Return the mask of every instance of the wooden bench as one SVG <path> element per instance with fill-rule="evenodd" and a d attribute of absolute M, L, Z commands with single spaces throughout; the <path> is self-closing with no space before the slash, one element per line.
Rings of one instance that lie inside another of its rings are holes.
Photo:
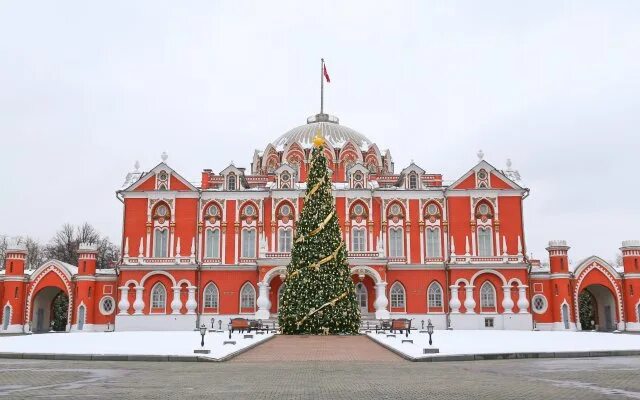
<path fill-rule="evenodd" d="M 391 330 L 390 328 L 391 333 L 396 333 L 394 332 L 399 331 L 400 334 L 404 333 L 407 338 L 409 334 L 411 329 L 411 324 L 412 320 L 410 319 L 403 318 L 401 319 L 393 319 L 391 322 Z"/>
<path fill-rule="evenodd" d="M 235 331 L 240 333 L 249 332 L 250 324 L 248 319 L 242 318 L 233 318 L 229 324 L 229 338 L 231 338 L 231 334 Z"/>
<path fill-rule="evenodd" d="M 376 325 L 375 329 L 376 333 L 376 335 L 379 331 L 384 332 L 391 330 L 392 324 L 392 320 L 380 320 L 380 323 Z"/>

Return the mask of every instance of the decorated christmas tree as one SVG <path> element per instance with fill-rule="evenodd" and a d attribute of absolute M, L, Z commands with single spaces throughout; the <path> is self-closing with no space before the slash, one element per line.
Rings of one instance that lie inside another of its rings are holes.
<path fill-rule="evenodd" d="M 279 324 L 284 334 L 357 334 L 360 322 L 360 314 L 355 295 L 355 290 L 347 260 L 347 255 L 336 212 L 327 162 L 323 153 L 324 139 L 316 135 L 311 155 L 304 205 L 297 227 L 292 250 L 291 261 L 287 268 L 287 276 L 279 314 Z"/>

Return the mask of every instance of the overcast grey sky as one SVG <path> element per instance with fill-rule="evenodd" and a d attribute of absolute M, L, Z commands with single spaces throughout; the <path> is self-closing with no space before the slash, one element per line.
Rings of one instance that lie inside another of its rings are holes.
<path fill-rule="evenodd" d="M 47 241 L 61 224 L 87 221 L 118 242 L 121 232 L 121 204 L 114 195 L 137 159 L 145 170 L 159 163 L 162 150 L 169 152 L 169 164 L 188 179 L 197 181 L 203 167 L 221 171 L 232 159 L 236 165 L 250 167 L 252 153 L 318 111 L 319 57 L 325 57 L 332 80 L 326 91 L 326 110 L 393 153 L 397 171 L 413 160 L 430 173 L 443 173 L 446 180 L 455 180 L 475 164 L 477 149 L 484 149 L 486 160 L 502 169 L 509 156 L 532 193 L 525 203 L 525 225 L 529 251 L 544 259 L 548 239 L 568 239 L 573 261 L 594 254 L 613 260 L 622 239 L 640 239 L 638 164 L 640 109 L 640 2 L 589 1 L 378 2 L 162 1 L 4 1 L 0 1 L 0 182 L 4 182 L 0 204 L 0 234 L 26 234 Z"/>

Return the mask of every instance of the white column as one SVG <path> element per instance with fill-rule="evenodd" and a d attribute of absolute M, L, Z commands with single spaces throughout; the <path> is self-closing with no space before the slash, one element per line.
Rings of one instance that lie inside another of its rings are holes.
<path fill-rule="evenodd" d="M 408 265 L 411 261 L 411 243 L 410 230 L 410 226 L 405 226 L 406 238 L 406 253 L 405 251 L 406 257 L 406 262 Z"/>
<path fill-rule="evenodd" d="M 119 287 L 120 291 L 121 291 L 120 300 L 118 304 L 119 312 L 120 315 L 128 315 L 128 310 L 130 306 L 130 304 L 128 298 L 128 292 L 129 288 L 126 286 Z"/>
<path fill-rule="evenodd" d="M 255 318 L 265 320 L 270 318 L 270 313 L 271 303 L 269 297 L 269 290 L 270 288 L 268 284 L 264 282 L 258 282 L 259 292 L 257 302 L 258 310 L 255 315 Z"/>
<path fill-rule="evenodd" d="M 366 231 L 367 232 L 368 248 L 369 251 L 375 251 L 375 249 L 373 245 L 373 237 L 372 226 L 367 226 Z"/>
<path fill-rule="evenodd" d="M 420 226 L 420 263 L 423 264 L 425 263 L 425 252 L 426 254 L 425 247 L 425 240 L 424 236 L 426 227 L 424 226 Z"/>
<path fill-rule="evenodd" d="M 450 311 L 450 312 L 454 314 L 458 314 L 461 303 L 458 296 L 459 287 L 456 285 L 451 285 L 450 288 L 451 294 L 451 298 L 449 303 Z"/>
<path fill-rule="evenodd" d="M 146 257 L 150 257 L 151 243 L 151 234 L 149 230 L 146 235 Z M 141 251 L 142 249 L 142 238 L 141 240 L 141 246 L 140 244 Z M 140 252 L 142 255 L 142 251 Z"/>
<path fill-rule="evenodd" d="M 143 313 L 144 304 L 143 297 L 142 299 L 144 287 L 140 286 L 136 286 L 135 289 L 136 291 L 135 300 L 133 304 L 134 311 L 134 315 L 142 315 Z"/>
<path fill-rule="evenodd" d="M 476 303 L 473 297 L 473 292 L 474 286 L 468 285 L 466 286 L 465 287 L 465 298 L 464 305 L 466 309 L 465 313 L 468 314 L 475 314 L 475 311 Z"/>
<path fill-rule="evenodd" d="M 173 292 L 173 299 L 171 303 L 172 314 L 180 314 L 180 311 L 182 307 L 182 302 L 180 296 L 180 290 L 181 290 L 180 286 L 174 286 L 173 288 L 172 286 Z"/>
<path fill-rule="evenodd" d="M 511 287 L 507 285 L 503 287 L 503 298 L 502 305 L 504 309 L 504 314 L 508 314 L 512 313 L 512 308 L 513 310 L 514 303 L 511 297 Z"/>
<path fill-rule="evenodd" d="M 189 286 L 188 289 L 188 296 L 186 304 L 187 312 L 187 314 L 195 314 L 195 311 L 197 307 L 197 302 L 195 297 L 196 287 L 194 286 Z"/>
<path fill-rule="evenodd" d="M 380 282 L 375 285 L 376 297 L 374 302 L 375 314 L 376 319 L 386 319 L 390 318 L 390 314 L 387 308 L 389 303 L 386 294 L 386 290 L 387 282 Z"/>
<path fill-rule="evenodd" d="M 222 227 L 220 231 L 221 237 L 221 253 L 220 251 L 221 259 L 221 264 L 225 264 L 226 260 L 225 256 L 226 252 L 226 244 L 225 246 L 226 240 L 226 228 L 222 229 Z"/>
<path fill-rule="evenodd" d="M 519 309 L 519 313 L 528 313 L 529 303 L 529 302 L 526 296 L 526 292 L 527 286 L 525 285 L 521 285 L 519 286 L 518 287 L 519 295 L 517 303 Z"/>

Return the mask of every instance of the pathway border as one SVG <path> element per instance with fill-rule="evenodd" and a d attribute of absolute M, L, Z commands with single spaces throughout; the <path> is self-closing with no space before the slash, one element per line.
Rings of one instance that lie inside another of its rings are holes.
<path fill-rule="evenodd" d="M 189 355 L 155 355 L 133 354 L 82 354 L 34 353 L 26 353 L 0 352 L 0 359 L 33 359 L 56 360 L 72 360 L 95 361 L 139 361 L 162 362 L 225 362 L 245 352 L 274 338 L 275 334 L 258 342 L 255 342 L 241 349 L 239 349 L 220 358 L 215 358 L 203 356 Z"/>
<path fill-rule="evenodd" d="M 386 344 L 376 340 L 368 335 L 365 335 L 371 340 L 383 347 L 397 354 L 406 360 L 414 362 L 441 362 L 464 361 L 498 360 L 511 359 L 527 359 L 558 358 L 556 359 L 569 358 L 602 357 L 633 356 L 640 356 L 640 350 L 622 350 L 600 351 L 578 351 L 556 352 L 518 352 L 496 353 L 474 354 L 436 355 L 427 355 L 420 357 L 414 357 Z"/>

